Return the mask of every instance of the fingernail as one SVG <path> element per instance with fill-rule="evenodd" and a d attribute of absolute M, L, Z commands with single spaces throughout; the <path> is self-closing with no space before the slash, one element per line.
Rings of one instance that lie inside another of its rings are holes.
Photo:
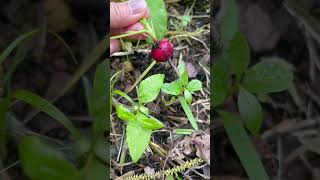
<path fill-rule="evenodd" d="M 128 1 L 129 8 L 131 9 L 131 13 L 133 14 L 137 14 L 140 13 L 146 9 L 147 5 L 145 1 L 146 0 L 132 0 Z"/>

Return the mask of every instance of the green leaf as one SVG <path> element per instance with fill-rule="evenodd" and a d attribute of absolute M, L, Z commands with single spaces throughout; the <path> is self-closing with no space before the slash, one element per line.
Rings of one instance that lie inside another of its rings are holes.
<path fill-rule="evenodd" d="M 195 119 L 189 106 L 186 101 L 183 97 L 179 97 L 179 100 L 182 107 L 187 116 L 188 119 L 192 126 L 195 130 L 198 130 L 198 126 Z"/>
<path fill-rule="evenodd" d="M 5 156 L 6 152 L 7 135 L 8 119 L 7 121 L 8 115 L 8 111 L 10 103 L 10 99 L 9 97 L 5 97 L 5 98 L 0 100 L 0 160 Z"/>
<path fill-rule="evenodd" d="M 133 104 L 134 103 L 132 99 L 125 93 L 121 91 L 117 90 L 115 90 L 114 89 L 113 94 L 117 94 L 129 101 L 129 102 Z"/>
<path fill-rule="evenodd" d="M 238 98 L 238 106 L 240 114 L 245 123 L 246 126 L 254 136 L 259 134 L 262 122 L 262 109 L 260 104 L 254 95 L 249 92 L 243 88 L 240 88 L 240 90 Z"/>
<path fill-rule="evenodd" d="M 188 90 L 192 93 L 196 91 L 198 91 L 202 89 L 202 82 L 198 80 L 192 80 L 187 84 L 186 89 Z"/>
<path fill-rule="evenodd" d="M 93 146 L 93 150 L 96 156 L 99 159 L 105 163 L 109 162 L 108 161 L 108 156 L 107 156 L 109 152 L 108 151 L 107 142 L 104 136 L 102 135 L 98 137 L 94 137 L 97 138 L 93 141 L 95 141 L 95 144 Z"/>
<path fill-rule="evenodd" d="M 228 63 L 228 58 L 226 54 L 222 54 L 215 58 L 215 61 L 213 65 L 212 72 L 212 77 L 211 75 L 213 85 L 213 89 L 211 95 L 212 97 L 210 98 L 214 107 L 215 106 L 222 104 L 224 102 L 227 95 L 228 87 L 229 87 L 230 67 Z"/>
<path fill-rule="evenodd" d="M 263 60 L 257 64 L 249 69 L 245 75 L 245 76 L 242 83 L 245 88 L 251 92 L 256 93 L 267 93 L 278 92 L 286 90 L 289 86 L 290 84 L 293 80 L 293 73 L 289 70 L 283 66 L 277 63 L 272 62 L 267 60 Z"/>
<path fill-rule="evenodd" d="M 161 89 L 164 93 L 172 95 L 180 95 L 181 91 L 180 81 L 179 83 L 179 81 L 175 81 L 171 83 L 164 83 Z"/>
<path fill-rule="evenodd" d="M 178 70 L 179 76 L 180 78 L 183 74 L 183 73 L 187 72 L 185 63 L 183 62 L 185 61 L 179 60 Z"/>
<path fill-rule="evenodd" d="M 188 73 L 187 72 L 183 72 L 179 78 L 178 81 L 180 86 L 184 86 L 188 84 Z"/>
<path fill-rule="evenodd" d="M 150 23 L 148 24 L 152 24 L 156 35 L 157 39 L 162 39 L 167 31 L 167 19 L 168 21 L 167 13 L 165 5 L 165 2 L 162 0 L 146 0 L 150 13 L 150 17 L 147 21 Z"/>
<path fill-rule="evenodd" d="M 93 129 L 95 135 L 98 136 L 104 133 L 107 129 L 109 123 L 107 119 L 108 115 L 109 115 L 108 110 L 108 102 L 107 98 L 109 94 L 107 93 L 108 89 L 108 78 L 107 73 L 108 75 L 107 66 L 107 61 L 104 61 L 104 62 L 98 65 L 97 68 L 95 75 L 93 87 L 93 92 L 91 100 L 91 104 L 92 110 L 90 114 L 94 118 Z"/>
<path fill-rule="evenodd" d="M 221 2 L 223 2 L 222 9 L 222 16 L 220 20 L 219 27 L 221 38 L 222 41 L 226 43 L 231 40 L 236 32 L 238 31 L 239 27 L 238 17 L 239 11 L 236 3 L 235 0 L 225 0 Z"/>
<path fill-rule="evenodd" d="M 128 147 L 131 158 L 135 163 L 139 160 L 145 150 L 148 146 L 152 131 L 152 130 L 141 127 L 136 121 L 129 121 L 126 128 L 127 138 Z"/>
<path fill-rule="evenodd" d="M 149 108 L 142 106 L 140 106 L 139 109 L 139 111 L 146 115 L 149 115 L 150 111 Z"/>
<path fill-rule="evenodd" d="M 79 173 L 73 165 L 66 160 L 61 152 L 57 151 L 50 146 L 46 144 L 41 143 L 39 139 L 34 137 L 26 137 L 21 140 L 19 147 L 19 154 L 22 167 L 25 173 L 30 179 L 35 180 L 44 180 L 44 176 L 46 180 L 58 180 L 56 179 L 65 180 L 77 180 L 80 178 Z"/>
<path fill-rule="evenodd" d="M 179 79 L 178 79 L 180 86 L 184 86 L 187 85 L 188 81 L 189 81 L 188 78 L 188 72 L 187 72 L 185 63 L 181 60 L 180 59 L 178 67 Z"/>
<path fill-rule="evenodd" d="M 93 156 L 91 157 L 90 157 L 86 165 L 82 170 L 82 175 L 83 173 L 84 180 L 92 180 L 90 179 L 99 180 L 104 180 L 109 178 L 109 172 L 108 174 L 109 169 L 108 166 L 105 165 L 100 162 L 99 159 L 98 159 Z"/>
<path fill-rule="evenodd" d="M 35 108 L 39 109 L 39 110 L 44 112 L 61 123 L 65 128 L 69 130 L 74 138 L 77 139 L 80 137 L 80 134 L 69 119 L 58 109 L 53 105 L 45 99 L 29 91 L 23 90 L 18 90 L 14 92 L 12 96 L 17 99 L 24 102 L 29 104 Z"/>
<path fill-rule="evenodd" d="M 250 60 L 250 49 L 247 41 L 243 34 L 241 32 L 237 32 L 233 38 L 230 43 L 229 49 L 228 50 L 231 62 L 231 67 L 233 71 L 237 76 L 240 80 L 240 75 L 246 70 L 249 64 Z"/>
<path fill-rule="evenodd" d="M 0 64 L 4 61 L 17 46 L 24 41 L 25 41 L 33 37 L 39 33 L 40 31 L 41 33 L 40 29 L 36 29 L 36 30 L 31 31 L 20 36 L 16 39 L 8 46 L 7 47 L 0 55 Z"/>
<path fill-rule="evenodd" d="M 144 80 L 142 81 L 141 82 L 138 91 L 139 102 L 142 103 L 147 103 L 152 101 L 156 99 L 158 95 L 163 84 L 164 79 L 164 75 L 162 74 L 157 74 L 150 76 Z"/>
<path fill-rule="evenodd" d="M 258 154 L 255 148 L 251 142 L 250 138 L 243 127 L 242 122 L 233 114 L 229 112 L 223 111 L 219 112 L 219 113 L 223 120 L 224 126 L 226 131 L 235 151 L 237 154 L 249 178 L 249 179 L 256 180 L 256 179 L 263 180 L 269 180 L 269 178 L 266 172 Z"/>
<path fill-rule="evenodd" d="M 191 17 L 186 15 L 182 16 L 180 16 L 179 20 L 180 19 L 183 26 L 185 27 L 189 25 L 191 21 Z"/>
<path fill-rule="evenodd" d="M 190 105 L 192 101 L 192 95 L 189 90 L 185 89 L 184 92 L 184 97 L 187 103 Z"/>
<path fill-rule="evenodd" d="M 150 118 L 143 114 L 138 112 L 136 115 L 136 119 L 137 121 L 142 127 L 152 130 L 160 129 L 164 127 L 163 123 L 160 121 L 154 118 Z"/>
<path fill-rule="evenodd" d="M 122 105 L 121 104 L 117 104 L 116 107 L 116 111 L 118 118 L 125 121 L 129 121 L 134 120 L 134 114 L 128 109 Z"/>
<path fill-rule="evenodd" d="M 10 89 L 11 79 L 17 67 L 25 58 L 24 47 L 25 49 L 24 43 L 22 43 L 18 48 L 14 58 L 11 63 L 10 66 L 6 71 L 6 72 L 3 77 L 3 82 L 4 86 L 2 87 L 7 87 L 7 90 L 9 93 Z"/>
<path fill-rule="evenodd" d="M 184 135 L 189 135 L 193 133 L 194 132 L 196 131 L 192 129 L 176 129 L 175 128 L 174 133 Z"/>

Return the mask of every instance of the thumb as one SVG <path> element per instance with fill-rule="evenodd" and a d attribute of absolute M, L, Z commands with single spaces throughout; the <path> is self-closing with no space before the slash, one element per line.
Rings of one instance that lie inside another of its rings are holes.
<path fill-rule="evenodd" d="M 118 3 L 112 2 L 110 4 L 110 28 L 121 28 L 129 26 L 139 21 L 142 17 L 146 16 L 148 9 L 145 0 L 130 0 L 130 1 Z"/>

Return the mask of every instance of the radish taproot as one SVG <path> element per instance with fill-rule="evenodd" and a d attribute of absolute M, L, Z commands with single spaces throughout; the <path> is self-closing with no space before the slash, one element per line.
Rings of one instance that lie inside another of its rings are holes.
<path fill-rule="evenodd" d="M 172 57 L 173 47 L 169 40 L 167 39 L 162 39 L 162 40 L 155 42 L 152 47 L 151 53 L 151 57 L 158 62 L 163 62 L 167 61 Z"/>

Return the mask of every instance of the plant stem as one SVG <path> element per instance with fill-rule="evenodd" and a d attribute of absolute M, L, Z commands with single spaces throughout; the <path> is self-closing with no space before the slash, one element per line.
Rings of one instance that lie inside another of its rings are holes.
<path fill-rule="evenodd" d="M 113 36 L 109 39 L 117 39 L 126 37 L 130 36 L 135 35 L 146 33 L 147 33 L 149 32 L 145 29 L 141 29 L 143 30 L 135 31 L 131 31 L 125 34 L 117 35 L 118 36 Z"/>
<path fill-rule="evenodd" d="M 128 93 L 134 89 L 135 87 L 145 76 L 153 67 L 156 63 L 156 62 L 154 59 L 153 61 L 147 68 L 139 77 L 135 82 L 133 85 L 127 92 Z"/>
<path fill-rule="evenodd" d="M 126 162 L 125 161 L 127 150 L 127 144 L 125 143 L 127 143 L 126 139 L 123 143 L 123 146 L 121 151 L 120 160 L 119 164 L 122 165 Z"/>

